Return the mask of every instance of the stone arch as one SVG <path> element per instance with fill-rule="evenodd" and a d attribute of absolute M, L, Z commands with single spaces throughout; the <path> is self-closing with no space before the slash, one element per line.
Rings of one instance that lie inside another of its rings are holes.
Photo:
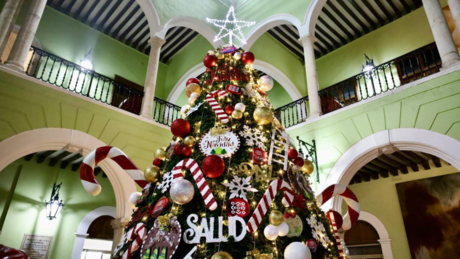
<path fill-rule="evenodd" d="M 328 1 L 326 0 L 313 0 L 310 4 L 307 10 L 307 12 L 304 18 L 304 20 L 299 30 L 300 38 L 310 35 L 314 35 L 315 29 L 315 27 L 322 9 L 326 3 Z"/>
<path fill-rule="evenodd" d="M 377 217 L 372 214 L 365 211 L 360 211 L 360 215 L 358 220 L 361 220 L 366 222 L 373 226 L 376 230 L 379 236 L 379 240 L 378 240 L 381 245 L 383 256 L 386 259 L 393 259 L 393 255 L 391 245 L 391 240 L 387 231 L 384 225 Z"/>
<path fill-rule="evenodd" d="M 143 11 L 147 19 L 149 25 L 150 31 L 150 35 L 153 37 L 156 33 L 162 29 L 162 27 L 160 21 L 159 16 L 153 3 L 151 0 L 136 0 L 136 1 L 139 5 Z"/>

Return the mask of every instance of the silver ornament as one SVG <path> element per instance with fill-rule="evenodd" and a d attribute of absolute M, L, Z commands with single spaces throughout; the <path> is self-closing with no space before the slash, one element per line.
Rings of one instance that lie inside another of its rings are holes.
<path fill-rule="evenodd" d="M 170 190 L 170 195 L 173 201 L 178 204 L 181 205 L 189 203 L 193 198 L 194 196 L 194 192 L 195 192 L 193 184 L 188 181 L 189 180 L 181 179 L 175 179 L 172 183 Z"/>
<path fill-rule="evenodd" d="M 240 52 L 235 52 L 234 57 L 236 60 L 240 60 L 242 55 Z"/>

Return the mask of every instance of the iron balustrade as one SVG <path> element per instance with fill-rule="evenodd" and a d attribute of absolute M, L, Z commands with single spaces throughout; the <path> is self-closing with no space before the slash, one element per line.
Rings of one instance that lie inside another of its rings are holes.
<path fill-rule="evenodd" d="M 171 126 L 172 122 L 178 118 L 182 118 L 181 111 L 181 107 L 156 97 L 154 97 L 153 118 L 156 121 L 164 125 Z"/>
<path fill-rule="evenodd" d="M 406 84 L 439 72 L 442 64 L 436 45 L 432 43 L 373 68 L 372 70 L 361 73 L 336 84 L 318 91 L 321 103 L 322 113 L 325 114 L 373 97 L 392 90 Z M 308 96 L 276 109 L 275 113 L 285 128 L 287 128 L 301 123 L 306 120 Z"/>

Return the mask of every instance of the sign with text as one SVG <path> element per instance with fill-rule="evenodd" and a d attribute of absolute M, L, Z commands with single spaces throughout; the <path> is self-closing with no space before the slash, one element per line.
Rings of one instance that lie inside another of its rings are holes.
<path fill-rule="evenodd" d="M 48 258 L 48 254 L 50 249 L 53 236 L 48 236 L 29 234 L 24 234 L 24 236 L 20 249 L 25 251 L 30 257 L 30 259 L 46 259 Z"/>
<path fill-rule="evenodd" d="M 240 140 L 238 136 L 234 133 L 230 131 L 228 131 L 222 134 L 213 135 L 209 132 L 206 133 L 200 141 L 199 146 L 202 153 L 206 155 L 210 155 L 229 156 L 233 155 L 239 148 L 240 144 Z"/>

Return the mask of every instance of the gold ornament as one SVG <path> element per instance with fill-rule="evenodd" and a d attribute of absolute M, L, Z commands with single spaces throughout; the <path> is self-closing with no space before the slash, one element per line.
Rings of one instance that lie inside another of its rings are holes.
<path fill-rule="evenodd" d="M 226 56 L 221 52 L 220 51 L 215 54 L 218 59 L 222 59 Z"/>
<path fill-rule="evenodd" d="M 160 148 L 156 150 L 154 156 L 156 158 L 163 160 L 166 158 L 166 153 L 165 148 Z"/>
<path fill-rule="evenodd" d="M 254 112 L 253 116 L 255 121 L 259 124 L 257 125 L 266 125 L 272 122 L 274 118 L 273 110 L 267 107 L 257 107 Z"/>
<path fill-rule="evenodd" d="M 229 127 L 225 125 L 218 123 L 210 130 L 210 132 L 211 136 L 215 136 L 224 134 L 229 131 L 230 131 Z"/>
<path fill-rule="evenodd" d="M 157 182 L 160 176 L 160 171 L 161 171 L 159 167 L 152 165 L 145 170 L 144 175 L 145 180 L 149 182 L 153 183 Z"/>
<path fill-rule="evenodd" d="M 196 143 L 196 139 L 192 136 L 187 136 L 184 140 L 184 144 L 188 147 L 193 147 Z"/>
<path fill-rule="evenodd" d="M 312 162 L 310 160 L 306 159 L 304 160 L 304 164 L 301 169 L 304 174 L 308 176 L 314 171 L 314 166 Z"/>
<path fill-rule="evenodd" d="M 234 110 L 232 113 L 232 118 L 236 119 L 237 120 L 241 119 L 243 116 L 243 112 L 239 110 Z"/>
<path fill-rule="evenodd" d="M 277 226 L 281 225 L 284 221 L 284 219 L 283 215 L 280 211 L 274 210 L 272 210 L 269 216 L 269 220 L 270 224 Z"/>
<path fill-rule="evenodd" d="M 158 219 L 158 221 L 161 226 L 168 227 L 170 224 L 170 218 L 173 217 L 173 214 L 167 214 L 163 216 L 159 216 Z"/>
<path fill-rule="evenodd" d="M 222 251 L 216 253 L 210 258 L 213 259 L 233 259 L 231 255 L 229 253 Z"/>
<path fill-rule="evenodd" d="M 150 216 L 146 215 L 142 217 L 142 222 L 147 223 L 149 218 L 149 217 Z"/>
<path fill-rule="evenodd" d="M 201 93 L 201 87 L 197 84 L 195 83 L 191 83 L 187 85 L 185 91 L 187 97 L 190 97 L 192 93 L 197 93 L 199 96 Z"/>

